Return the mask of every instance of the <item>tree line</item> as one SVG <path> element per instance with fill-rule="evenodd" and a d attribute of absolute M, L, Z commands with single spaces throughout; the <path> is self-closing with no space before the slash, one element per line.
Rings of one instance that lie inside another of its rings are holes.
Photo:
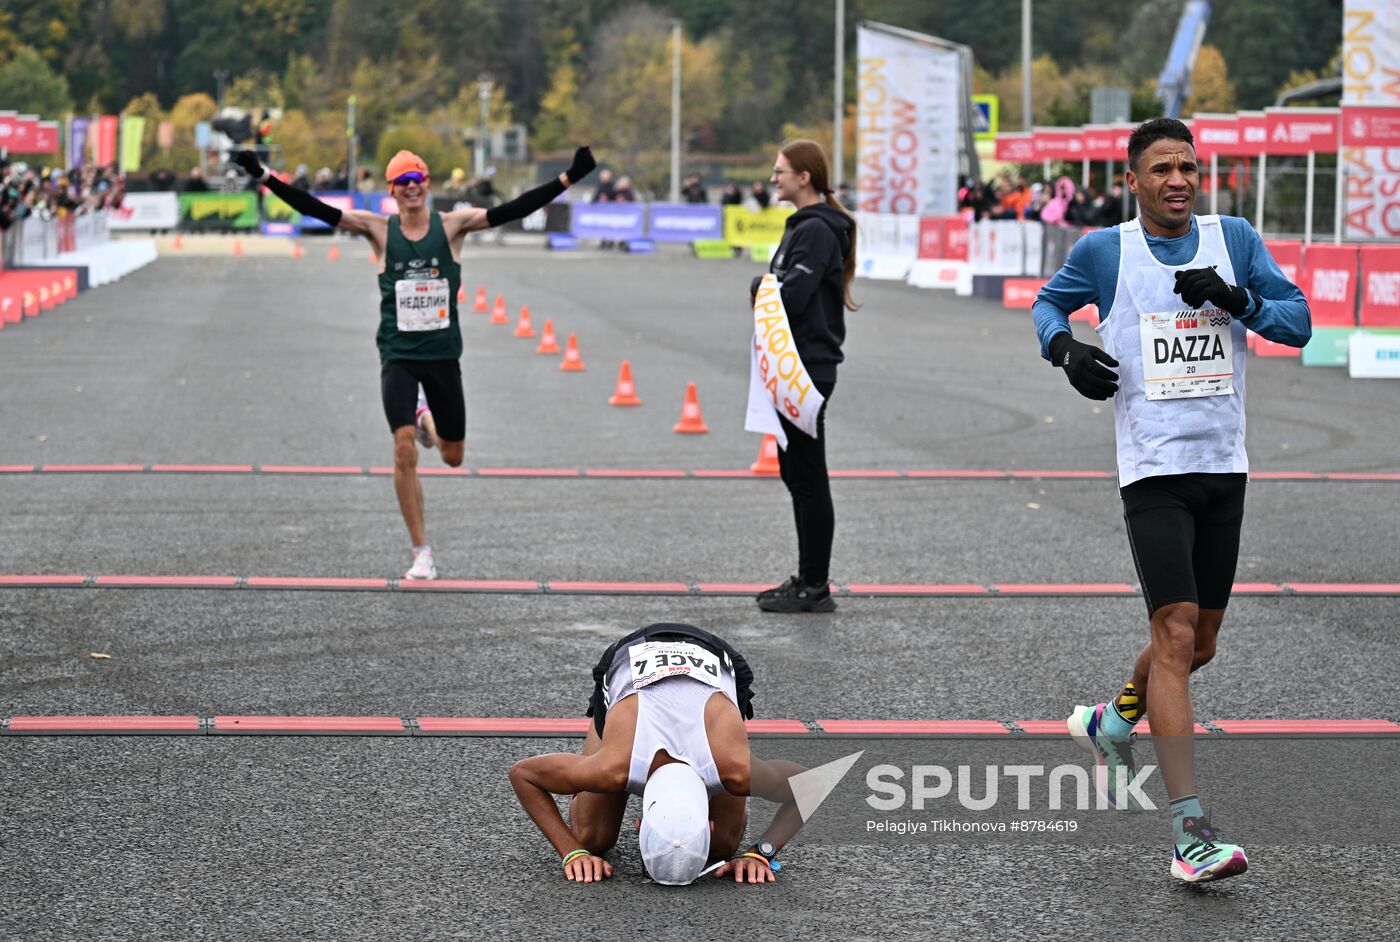
<path fill-rule="evenodd" d="M 332 166 L 344 161 L 347 99 L 356 97 L 356 132 L 367 161 L 396 146 L 417 146 L 452 166 L 470 161 L 462 132 L 478 121 L 477 78 L 492 78 L 491 124 L 525 123 L 535 152 L 555 151 L 584 138 L 632 165 L 643 177 L 660 170 L 669 133 L 671 23 L 678 20 L 683 29 L 683 131 L 688 152 L 755 153 L 794 131 L 830 140 L 835 0 L 311 0 L 6 0 L 0 11 L 0 107 L 45 114 L 139 113 L 184 124 L 210 113 L 221 90 L 226 106 L 281 110 L 275 136 L 297 161 Z M 1089 121 L 1089 88 L 1108 84 L 1134 90 L 1135 111 L 1152 112 L 1152 85 L 1163 64 L 1184 0 L 1034 0 L 1034 123 L 1077 124 Z M 1273 0 L 1217 0 L 1198 74 L 1196 107 L 1206 111 L 1263 107 L 1299 76 L 1325 73 L 1341 42 L 1341 9 L 1337 0 L 1290 0 L 1285 17 Z M 1000 93 L 1003 127 L 1020 128 L 1020 0 L 846 0 L 846 98 L 854 103 L 856 26 L 862 19 L 884 22 L 970 45 L 977 61 L 976 90 Z M 160 153 L 152 139 L 151 158 L 180 168 L 188 154 Z M 853 110 L 841 132 L 853 136 Z"/>

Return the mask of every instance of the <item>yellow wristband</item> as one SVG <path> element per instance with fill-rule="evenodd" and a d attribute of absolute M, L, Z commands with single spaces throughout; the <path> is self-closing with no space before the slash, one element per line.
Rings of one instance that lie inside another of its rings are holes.
<path fill-rule="evenodd" d="M 566 867 L 572 861 L 580 857 L 588 856 L 592 856 L 591 852 L 585 849 L 580 848 L 573 851 L 563 857 L 562 865 Z"/>
<path fill-rule="evenodd" d="M 761 854 L 750 851 L 740 855 L 740 858 L 751 858 L 759 860 L 763 862 L 771 867 L 771 861 L 766 857 Z"/>

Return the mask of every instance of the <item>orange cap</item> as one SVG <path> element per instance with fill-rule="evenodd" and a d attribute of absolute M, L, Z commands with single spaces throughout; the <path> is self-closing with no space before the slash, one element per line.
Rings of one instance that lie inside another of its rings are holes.
<path fill-rule="evenodd" d="M 420 157 L 408 150 L 400 150 L 391 159 L 386 166 L 385 175 L 386 180 L 391 182 L 404 173 L 416 171 L 428 178 L 429 172 L 427 165 Z"/>

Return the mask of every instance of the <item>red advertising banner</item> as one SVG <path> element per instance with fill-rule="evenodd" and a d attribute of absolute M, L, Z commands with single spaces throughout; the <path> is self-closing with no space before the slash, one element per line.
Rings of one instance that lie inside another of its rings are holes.
<path fill-rule="evenodd" d="M 33 152 L 37 154 L 55 154 L 59 149 L 59 134 L 57 121 L 39 121 L 37 127 L 35 143 Z"/>
<path fill-rule="evenodd" d="M 1084 157 L 1092 161 L 1126 160 L 1126 144 L 1121 150 L 1116 146 L 1118 134 L 1115 128 L 1109 125 L 1086 125 L 1083 129 Z"/>
<path fill-rule="evenodd" d="M 1047 283 L 1047 279 L 1013 278 L 1006 278 L 1003 283 L 1003 306 L 1009 309 L 1031 309 L 1039 291 Z"/>
<path fill-rule="evenodd" d="M 921 217 L 919 221 L 919 242 L 918 259 L 943 259 L 946 244 L 945 233 L 946 217 Z"/>
<path fill-rule="evenodd" d="M 1295 285 L 1300 285 L 1299 279 L 1302 271 L 1303 251 L 1303 243 L 1298 240 L 1265 240 L 1265 246 L 1285 276 Z"/>
<path fill-rule="evenodd" d="M 949 260 L 965 261 L 969 260 L 969 247 L 970 243 L 969 224 L 965 218 L 959 217 L 948 217 L 945 222 L 944 231 L 944 251 L 948 254 L 944 257 Z"/>
<path fill-rule="evenodd" d="M 13 140 L 17 118 L 16 112 L 10 111 L 0 111 L 0 149 L 7 151 L 13 151 Z"/>
<path fill-rule="evenodd" d="M 1308 301 L 1314 327 L 1355 327 L 1356 278 L 1358 255 L 1358 245 L 1326 245 L 1314 243 L 1308 247 L 1302 288 Z"/>
<path fill-rule="evenodd" d="M 967 261 L 968 257 L 968 247 L 967 220 L 959 216 L 950 217 L 921 217 L 919 221 L 920 228 L 919 259 Z"/>
<path fill-rule="evenodd" d="M 37 116 L 29 115 L 19 115 L 14 119 L 13 132 L 9 146 L 12 152 L 22 154 L 36 153 L 38 121 Z"/>
<path fill-rule="evenodd" d="M 1035 160 L 1042 161 L 1047 159 L 1055 161 L 1082 161 L 1084 157 L 1084 141 L 1082 129 L 1074 128 L 1036 128 L 1034 132 Z"/>
<path fill-rule="evenodd" d="M 1299 156 L 1309 152 L 1336 153 L 1338 148 L 1340 108 L 1265 108 L 1265 115 L 1268 138 L 1267 153 Z"/>
<path fill-rule="evenodd" d="M 1198 115 L 1189 123 L 1195 140 L 1195 150 L 1198 160 L 1207 160 L 1213 155 L 1225 157 L 1246 155 L 1241 146 L 1239 123 L 1235 115 Z"/>
<path fill-rule="evenodd" d="M 1267 123 L 1265 113 L 1261 111 L 1243 111 L 1238 114 L 1238 124 L 1241 150 L 1247 156 L 1258 156 L 1266 151 L 1267 143 Z"/>
<path fill-rule="evenodd" d="M 1359 320 L 1362 327 L 1400 327 L 1400 246 L 1378 245 L 1362 245 L 1360 249 L 1362 296 Z"/>
<path fill-rule="evenodd" d="M 995 159 L 999 161 L 1027 164 L 1033 163 L 1037 160 L 1033 135 L 1028 133 L 1015 134 L 1011 133 L 1000 133 L 996 139 L 996 146 Z"/>
<path fill-rule="evenodd" d="M 93 142 L 95 163 L 101 167 L 115 162 L 117 154 L 117 141 L 119 120 L 117 116 L 104 115 L 98 118 L 96 132 Z"/>
<path fill-rule="evenodd" d="M 1347 147 L 1400 147 L 1400 107 L 1384 106 L 1346 105 L 1341 108 L 1342 144 Z"/>

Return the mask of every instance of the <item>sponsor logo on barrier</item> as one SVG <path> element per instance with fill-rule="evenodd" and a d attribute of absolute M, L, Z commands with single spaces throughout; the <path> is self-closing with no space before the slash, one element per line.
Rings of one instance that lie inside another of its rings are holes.
<path fill-rule="evenodd" d="M 1311 295 L 1318 301 L 1343 302 L 1347 299 L 1350 282 L 1351 272 L 1346 270 L 1330 269 L 1318 269 L 1313 271 Z"/>
<path fill-rule="evenodd" d="M 1367 276 L 1365 301 L 1369 304 L 1377 304 L 1391 306 L 1400 305 L 1400 272 L 1369 272 Z"/>

